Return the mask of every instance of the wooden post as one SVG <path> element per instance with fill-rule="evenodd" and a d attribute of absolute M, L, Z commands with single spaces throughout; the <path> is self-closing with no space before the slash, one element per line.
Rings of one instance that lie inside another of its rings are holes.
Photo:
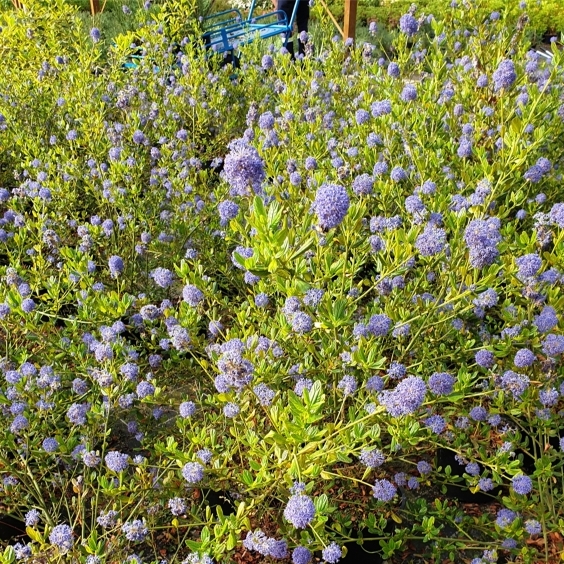
<path fill-rule="evenodd" d="M 345 39 L 352 38 L 354 41 L 356 30 L 356 22 L 357 6 L 358 0 L 345 0 L 344 11 L 344 35 Z"/>
<path fill-rule="evenodd" d="M 90 4 L 91 14 L 93 16 L 100 12 L 100 5 L 99 0 L 90 0 Z"/>

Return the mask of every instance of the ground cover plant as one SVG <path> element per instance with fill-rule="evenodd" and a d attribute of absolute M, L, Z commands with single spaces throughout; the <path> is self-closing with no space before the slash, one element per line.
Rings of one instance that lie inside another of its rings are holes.
<path fill-rule="evenodd" d="M 115 46 L 102 45 L 97 28 L 85 35 L 76 8 L 58 0 L 48 6 L 30 0 L 23 11 L 3 11 L 0 24 L 0 337 L 1 350 L 0 511 L 23 520 L 28 538 L 6 542 L 0 561 L 110 563 L 279 561 L 300 564 L 341 561 L 353 543 L 376 542 L 384 559 L 417 554 L 426 562 L 553 562 L 564 523 L 564 379 L 563 374 L 564 192 L 562 186 L 564 122 L 563 57 L 555 41 L 551 62 L 529 50 L 524 11 L 515 27 L 469 3 L 450 8 L 443 20 L 413 10 L 403 15 L 392 61 L 383 58 L 374 45 L 308 40 L 306 58 L 297 62 L 273 46 L 254 44 L 242 50 L 239 70 L 202 50 L 195 33 L 177 43 L 162 19 L 117 38 Z M 125 71 L 122 62 L 137 48 L 144 54 L 136 69 Z M 462 497 L 490 502 L 477 511 L 461 502 Z"/>

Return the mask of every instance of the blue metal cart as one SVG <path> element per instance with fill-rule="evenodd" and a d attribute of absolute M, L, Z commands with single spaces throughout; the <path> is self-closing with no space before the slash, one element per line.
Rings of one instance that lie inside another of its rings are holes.
<path fill-rule="evenodd" d="M 240 11 L 236 9 L 232 9 L 217 13 L 204 18 L 203 24 L 204 28 L 203 40 L 207 48 L 219 53 L 234 52 L 239 46 L 250 43 L 257 39 L 265 39 L 280 35 L 284 36 L 284 45 L 285 47 L 292 33 L 299 2 L 308 0 L 296 0 L 289 22 L 285 11 L 278 10 L 257 16 L 254 15 L 256 0 L 252 0 L 247 19 L 243 18 Z"/>

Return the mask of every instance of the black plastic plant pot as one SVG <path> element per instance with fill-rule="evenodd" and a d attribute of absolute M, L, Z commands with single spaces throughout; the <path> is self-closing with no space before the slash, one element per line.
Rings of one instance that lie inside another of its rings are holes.
<path fill-rule="evenodd" d="M 339 561 L 348 564 L 379 564 L 383 563 L 383 559 L 380 553 L 381 549 L 378 541 L 363 541 L 362 545 L 355 543 L 346 543 L 347 551 L 347 555 Z M 370 537 L 371 535 L 366 531 L 366 536 Z"/>
<path fill-rule="evenodd" d="M 25 531 L 25 525 L 23 522 L 8 515 L 4 515 L 0 514 L 0 539 L 3 541 L 8 541 L 12 544 L 16 542 L 29 542 L 30 540 Z"/>
<path fill-rule="evenodd" d="M 447 483 L 446 486 L 448 497 L 452 498 L 464 503 L 490 504 L 492 501 L 492 495 L 496 495 L 497 491 L 492 491 L 491 495 L 481 492 L 473 493 L 468 487 L 464 481 L 456 483 Z M 450 465 L 451 471 L 451 476 L 463 477 L 465 469 L 464 465 L 459 464 L 455 457 L 455 453 L 448 449 L 440 447 L 437 449 L 436 462 L 437 467 L 445 468 Z"/>

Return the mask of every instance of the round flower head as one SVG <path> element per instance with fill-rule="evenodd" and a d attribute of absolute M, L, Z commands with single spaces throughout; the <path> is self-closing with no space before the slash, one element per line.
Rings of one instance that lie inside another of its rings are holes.
<path fill-rule="evenodd" d="M 517 351 L 514 358 L 514 363 L 516 367 L 521 368 L 528 367 L 532 365 L 536 361 L 536 357 L 533 352 L 526 348 Z"/>
<path fill-rule="evenodd" d="M 377 480 L 376 481 L 373 487 L 373 496 L 378 500 L 383 502 L 387 502 L 392 500 L 395 496 L 397 492 L 396 487 L 389 481 L 385 479 Z"/>
<path fill-rule="evenodd" d="M 58 449 L 59 445 L 58 441 L 54 438 L 47 438 L 43 441 L 42 445 L 43 449 L 47 452 L 50 453 L 54 452 Z"/>
<path fill-rule="evenodd" d="M 387 315 L 383 314 L 376 314 L 372 315 L 366 327 L 368 332 L 376 337 L 382 337 L 388 334 L 392 326 L 392 321 Z"/>
<path fill-rule="evenodd" d="M 390 100 L 384 99 L 386 100 L 377 101 L 373 102 L 371 106 L 371 110 L 372 116 L 376 118 L 385 115 L 390 114 L 392 110 L 392 106 Z"/>
<path fill-rule="evenodd" d="M 322 550 L 322 559 L 329 564 L 336 564 L 340 559 L 342 555 L 342 551 L 340 547 L 334 542 L 333 542 Z"/>
<path fill-rule="evenodd" d="M 226 200 L 219 203 L 218 207 L 218 211 L 220 218 L 220 226 L 226 226 L 229 222 L 229 221 L 237 216 L 239 212 L 239 206 L 235 203 L 230 200 Z"/>
<path fill-rule="evenodd" d="M 190 306 L 195 307 L 204 299 L 204 293 L 195 286 L 190 284 L 189 284 L 184 287 L 183 292 L 183 298 Z"/>
<path fill-rule="evenodd" d="M 337 388 L 342 391 L 345 396 L 353 395 L 357 389 L 358 385 L 356 379 L 351 375 L 346 375 L 338 382 Z"/>
<path fill-rule="evenodd" d="M 124 264 L 122 259 L 118 256 L 111 256 L 108 262 L 110 273 L 113 278 L 117 278 L 123 272 L 124 268 Z"/>
<path fill-rule="evenodd" d="M 184 465 L 182 469 L 182 474 L 184 478 L 188 483 L 193 484 L 200 482 L 204 476 L 204 467 L 200 463 L 196 462 L 189 462 Z"/>
<path fill-rule="evenodd" d="M 239 406 L 236 404 L 232 402 L 228 403 L 224 406 L 223 411 L 224 415 L 229 418 L 233 418 L 237 416 L 239 414 L 240 410 Z"/>
<path fill-rule="evenodd" d="M 294 313 L 291 320 L 292 330 L 298 334 L 302 334 L 307 333 L 312 330 L 313 326 L 313 322 L 310 316 L 306 313 L 297 311 L 299 312 Z"/>
<path fill-rule="evenodd" d="M 513 511 L 505 508 L 501 508 L 498 512 L 496 520 L 496 524 L 502 529 L 508 528 L 511 524 L 517 517 L 517 514 Z"/>
<path fill-rule="evenodd" d="M 292 564 L 310 564 L 312 559 L 312 555 L 310 551 L 305 547 L 301 546 L 297 546 L 292 553 Z"/>
<path fill-rule="evenodd" d="M 423 420 L 423 423 L 434 433 L 439 434 L 443 432 L 446 427 L 446 423 L 443 417 L 439 415 L 433 415 Z"/>
<path fill-rule="evenodd" d="M 73 533 L 72 529 L 69 525 L 61 524 L 54 527 L 49 535 L 49 539 L 50 543 L 58 548 L 60 552 L 65 553 L 69 551 L 72 547 L 74 542 L 73 537 Z"/>
<path fill-rule="evenodd" d="M 545 306 L 542 310 L 539 315 L 534 318 L 533 323 L 536 327 L 541 333 L 546 333 L 558 325 L 558 317 L 554 308 L 550 306 Z"/>
<path fill-rule="evenodd" d="M 419 25 L 415 17 L 410 13 L 405 14 L 400 17 L 399 25 L 400 31 L 410 37 L 415 35 L 418 31 Z"/>
<path fill-rule="evenodd" d="M 475 355 L 475 360 L 478 365 L 484 368 L 490 368 L 494 365 L 495 359 L 494 355 L 491 351 L 484 349 L 480 349 L 482 350 L 477 351 Z"/>
<path fill-rule="evenodd" d="M 513 85 L 517 77 L 513 61 L 507 59 L 502 61 L 501 61 L 497 68 L 494 72 L 492 77 L 494 82 L 494 89 L 496 92 L 502 89 L 507 89 Z"/>
<path fill-rule="evenodd" d="M 238 139 L 229 144 L 230 152 L 225 158 L 224 163 L 223 176 L 230 186 L 232 195 L 239 195 L 243 196 L 248 195 L 253 192 L 258 193 L 261 189 L 261 185 L 265 178 L 264 163 L 257 150 L 242 139 Z"/>
<path fill-rule="evenodd" d="M 417 469 L 421 475 L 425 475 L 430 474 L 432 470 L 432 466 L 427 462 L 423 460 L 422 460 L 417 463 Z"/>
<path fill-rule="evenodd" d="M 558 335 L 550 334 L 542 341 L 543 351 L 547 356 L 554 357 L 564 353 L 564 335 Z"/>
<path fill-rule="evenodd" d="M 422 256 L 432 256 L 437 254 L 444 250 L 446 243 L 446 234 L 445 230 L 438 227 L 432 223 L 427 223 L 422 233 L 416 238 L 415 246 Z"/>
<path fill-rule="evenodd" d="M 533 488 L 533 484 L 531 479 L 529 476 L 522 474 L 518 474 L 513 478 L 512 483 L 512 489 L 518 494 L 522 495 L 526 495 L 530 493 Z"/>
<path fill-rule="evenodd" d="M 363 109 L 360 109 L 355 112 L 355 117 L 357 124 L 361 125 L 368 122 L 370 118 L 370 116 L 369 112 Z"/>
<path fill-rule="evenodd" d="M 437 395 L 447 395 L 451 393 L 453 389 L 456 379 L 447 373 L 439 373 L 437 372 L 432 374 L 428 381 L 428 385 L 431 392 Z"/>
<path fill-rule="evenodd" d="M 168 288 L 172 284 L 173 280 L 173 273 L 169 270 L 165 268 L 157 267 L 151 272 L 150 277 L 154 280 L 155 284 L 162 288 Z"/>
<path fill-rule="evenodd" d="M 539 521 L 532 519 L 525 521 L 524 526 L 525 526 L 525 530 L 531 535 L 537 535 L 541 533 L 542 531 L 542 526 Z"/>
<path fill-rule="evenodd" d="M 315 516 L 315 505 L 309 496 L 300 493 L 291 496 L 283 513 L 286 520 L 290 522 L 296 529 L 304 529 L 312 522 Z"/>
<path fill-rule="evenodd" d="M 354 193 L 359 196 L 364 195 L 368 195 L 372 193 L 374 183 L 374 179 L 370 175 L 366 174 L 361 175 L 356 177 L 353 182 L 352 187 Z"/>
<path fill-rule="evenodd" d="M 153 395 L 155 391 L 155 387 L 149 382 L 143 381 L 138 384 L 136 390 L 137 396 L 141 399 Z"/>
<path fill-rule="evenodd" d="M 26 313 L 30 313 L 35 309 L 36 305 L 33 299 L 29 298 L 27 298 L 22 301 L 21 306 L 22 310 Z"/>
<path fill-rule="evenodd" d="M 87 467 L 91 468 L 95 468 L 99 464 L 101 460 L 99 456 L 97 455 L 95 451 L 88 451 L 84 450 L 82 453 L 82 458 L 83 462 Z"/>
<path fill-rule="evenodd" d="M 178 516 L 185 514 L 187 510 L 185 500 L 182 498 L 175 497 L 168 500 L 167 506 L 173 515 Z"/>
<path fill-rule="evenodd" d="M 471 462 L 465 466 L 465 470 L 468 474 L 472 476 L 476 476 L 480 474 L 480 468 L 479 464 L 475 462 Z"/>
<path fill-rule="evenodd" d="M 400 74 L 400 68 L 398 64 L 394 62 L 390 62 L 387 69 L 388 75 L 393 78 L 399 78 Z"/>
<path fill-rule="evenodd" d="M 385 456 L 380 450 L 376 449 L 368 450 L 370 449 L 362 449 L 359 459 L 361 463 L 370 468 L 376 468 L 382 465 L 385 461 Z"/>
<path fill-rule="evenodd" d="M 392 417 L 397 417 L 415 412 L 424 401 L 426 390 L 426 384 L 422 379 L 416 376 L 409 376 L 401 381 L 394 390 L 385 390 L 379 394 L 378 399 Z"/>
<path fill-rule="evenodd" d="M 90 404 L 81 404 L 73 403 L 67 411 L 66 415 L 68 419 L 72 424 L 79 425 L 84 425 L 87 421 L 87 417 L 86 415 L 90 408 Z"/>
<path fill-rule="evenodd" d="M 396 362 L 392 362 L 388 370 L 387 374 L 390 378 L 395 379 L 401 379 L 406 376 L 407 372 L 407 368 L 403 364 Z"/>
<path fill-rule="evenodd" d="M 409 84 L 407 84 L 403 89 L 400 98 L 405 102 L 413 101 L 417 99 L 417 90 L 416 86 Z"/>
<path fill-rule="evenodd" d="M 107 453 L 104 459 L 107 467 L 110 470 L 118 473 L 126 470 L 129 465 L 128 461 L 129 457 L 127 454 L 122 453 L 118 451 L 111 451 Z"/>
<path fill-rule="evenodd" d="M 519 278 L 529 278 L 534 276 L 542 266 L 542 260 L 536 252 L 531 254 L 525 255 L 516 259 L 516 264 L 518 268 L 518 274 Z"/>
<path fill-rule="evenodd" d="M 390 178 L 395 182 L 399 182 L 403 181 L 407 179 L 407 174 L 405 170 L 401 167 L 397 166 L 392 169 L 392 170 L 390 174 Z"/>
<path fill-rule="evenodd" d="M 475 421 L 485 421 L 487 418 L 487 411 L 484 407 L 480 406 L 475 406 L 477 407 L 472 408 L 469 413 L 470 418 L 474 420 Z"/>
<path fill-rule="evenodd" d="M 345 188 L 339 185 L 329 184 L 322 184 L 318 190 L 314 201 L 312 205 L 312 209 L 318 217 L 319 225 L 321 229 L 326 230 L 337 227 L 344 219 L 348 211 L 350 202 L 349 197 Z"/>
<path fill-rule="evenodd" d="M 134 520 L 125 522 L 122 526 L 122 530 L 128 540 L 134 542 L 139 542 L 144 540 L 149 532 L 147 527 L 145 525 L 144 521 L 138 520 Z"/>
<path fill-rule="evenodd" d="M 25 522 L 26 526 L 30 527 L 34 527 L 35 526 L 39 523 L 40 519 L 40 514 L 38 510 L 34 509 L 33 509 L 26 513 L 25 518 Z"/>
<path fill-rule="evenodd" d="M 507 370 L 502 376 L 500 380 L 500 386 L 511 393 L 514 399 L 520 399 L 522 395 L 527 389 L 530 383 L 528 376 L 514 372 L 515 371 Z"/>
<path fill-rule="evenodd" d="M 180 414 L 180 417 L 184 417 L 185 419 L 189 417 L 192 417 L 196 411 L 196 404 L 192 401 L 186 401 L 181 403 L 179 408 L 178 410 Z"/>
<path fill-rule="evenodd" d="M 271 69 L 274 65 L 274 61 L 270 55 L 264 55 L 262 58 L 261 62 L 261 66 L 263 70 L 267 70 Z"/>
<path fill-rule="evenodd" d="M 265 407 L 270 405 L 275 396 L 275 392 L 265 384 L 263 383 L 256 385 L 253 389 L 253 391 L 259 400 L 260 405 Z"/>
<path fill-rule="evenodd" d="M 564 203 L 555 203 L 549 213 L 549 218 L 552 224 L 560 228 L 564 229 Z"/>

